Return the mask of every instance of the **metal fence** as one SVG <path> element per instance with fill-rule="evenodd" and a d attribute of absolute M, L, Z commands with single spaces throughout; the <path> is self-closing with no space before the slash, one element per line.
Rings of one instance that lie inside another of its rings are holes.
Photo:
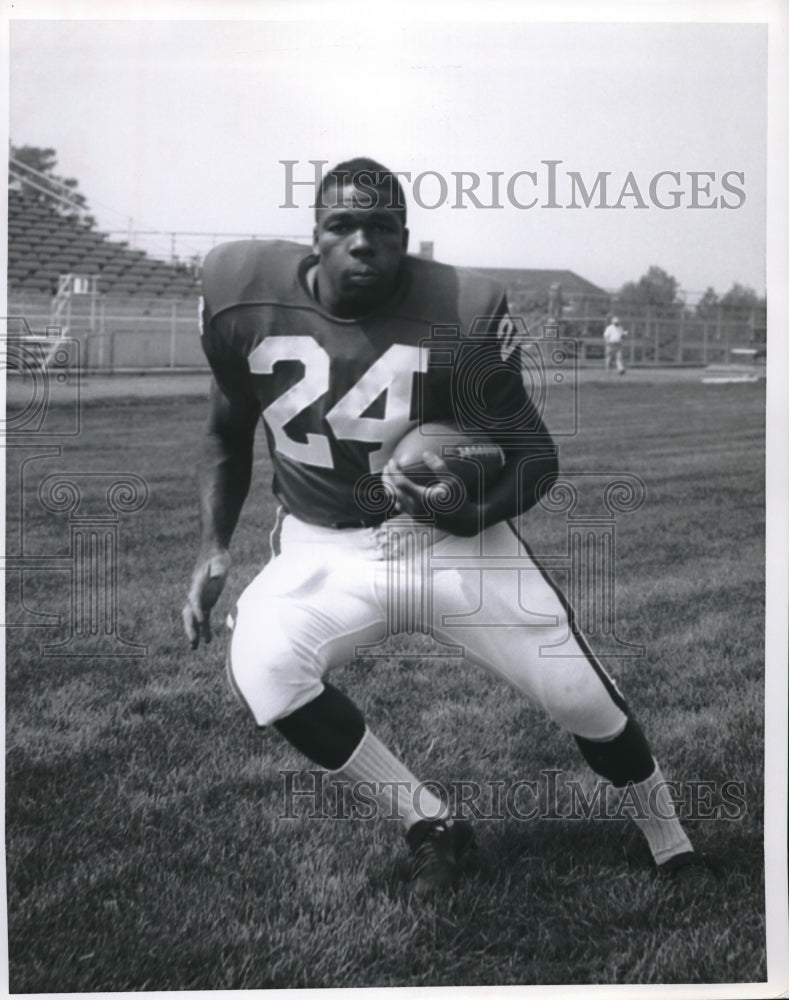
<path fill-rule="evenodd" d="M 110 372 L 125 369 L 182 369 L 207 367 L 199 336 L 197 298 L 161 299 L 74 296 L 63 322 L 64 332 L 79 342 L 80 363 L 83 368 Z M 628 332 L 623 345 L 624 361 L 631 366 L 707 365 L 761 359 L 765 354 L 766 336 L 763 312 L 733 319 L 721 310 L 703 321 L 684 311 L 672 316 L 619 313 Z M 602 333 L 608 318 L 603 314 L 559 320 L 559 337 L 573 344 L 578 364 L 593 367 L 603 364 L 604 348 Z M 24 317 L 30 329 L 40 334 L 51 328 L 51 300 L 46 297 L 13 297 L 9 304 L 9 316 Z M 528 329 L 536 336 L 547 317 L 527 316 Z"/>
<path fill-rule="evenodd" d="M 766 356 L 766 343 L 765 328 L 745 321 L 727 321 L 720 315 L 709 321 L 690 319 L 683 315 L 668 319 L 659 319 L 645 315 L 622 321 L 629 334 L 622 343 L 624 361 L 631 366 L 706 366 L 710 364 L 726 364 L 747 360 L 759 361 Z M 587 334 L 569 327 L 564 335 L 575 340 L 580 364 L 599 364 L 604 356 L 604 343 L 602 335 Z"/>
<path fill-rule="evenodd" d="M 79 342 L 80 366 L 86 369 L 110 372 L 125 369 L 151 369 L 206 368 L 206 361 L 200 343 L 197 298 L 158 299 L 79 296 L 74 295 L 59 325 L 60 332 Z M 29 297 L 9 301 L 9 317 L 23 316 L 31 329 L 38 334 L 55 334 L 59 331 L 52 328 L 50 299 Z"/>

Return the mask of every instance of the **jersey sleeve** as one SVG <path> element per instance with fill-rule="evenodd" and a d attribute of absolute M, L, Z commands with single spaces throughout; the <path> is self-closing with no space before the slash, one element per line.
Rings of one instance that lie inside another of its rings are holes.
<path fill-rule="evenodd" d="M 542 395 L 540 386 L 535 387 L 540 398 L 534 399 L 526 387 L 524 377 L 523 341 L 525 329 L 510 317 L 506 297 L 503 293 L 492 315 L 478 323 L 473 333 L 463 344 L 464 349 L 455 368 L 452 393 L 460 425 L 469 430 L 484 432 L 501 444 L 504 449 L 511 452 L 554 450 L 553 441 L 543 421 L 540 406 Z"/>
<path fill-rule="evenodd" d="M 245 409 L 259 409 L 259 404 L 253 388 L 249 366 L 246 355 L 237 342 L 238 338 L 233 316 L 227 313 L 213 319 L 205 302 L 201 300 L 201 341 L 203 350 L 217 385 L 230 402 Z"/>

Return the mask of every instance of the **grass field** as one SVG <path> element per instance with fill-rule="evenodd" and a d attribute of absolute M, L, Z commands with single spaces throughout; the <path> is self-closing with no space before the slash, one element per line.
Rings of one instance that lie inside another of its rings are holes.
<path fill-rule="evenodd" d="M 53 471 L 134 472 L 149 484 L 148 505 L 119 519 L 118 632 L 126 640 L 147 644 L 147 656 L 130 659 L 42 657 L 40 647 L 63 636 L 57 629 L 18 628 L 7 631 L 7 757 L 6 830 L 10 980 L 12 993 L 295 987 L 759 982 L 766 977 L 762 832 L 763 784 L 763 473 L 764 386 L 642 381 L 584 384 L 579 435 L 561 442 L 565 471 L 636 474 L 648 488 L 644 507 L 617 520 L 617 630 L 623 639 L 645 645 L 647 656 L 610 662 L 670 778 L 715 784 L 709 801 L 718 802 L 723 781 L 739 781 L 745 806 L 734 819 L 690 819 L 687 826 L 697 845 L 727 859 L 726 881 L 709 896 L 683 904 L 655 882 L 646 848 L 628 821 L 500 818 L 477 823 L 482 859 L 453 896 L 418 905 L 401 891 L 404 843 L 395 822 L 280 816 L 286 808 L 282 772 L 306 765 L 274 732 L 257 732 L 224 685 L 224 633 L 209 648 L 192 653 L 181 638 L 179 613 L 196 546 L 196 494 L 192 464 L 204 417 L 204 401 L 190 397 L 96 401 L 84 407 L 82 435 L 27 467 L 23 497 L 15 467 L 9 466 L 9 538 L 16 537 L 22 510 L 27 554 L 68 554 L 68 517 L 44 510 L 35 494 L 40 480 Z M 440 780 L 515 781 L 558 768 L 564 780 L 589 778 L 571 739 L 493 679 L 459 662 L 438 665 L 405 643 L 389 660 L 354 660 L 332 677 L 362 705 L 371 724 L 418 772 Z M 273 512 L 266 459 L 260 455 L 252 494 L 235 540 L 232 586 L 214 616 L 219 623 L 263 557 Z M 26 607 L 69 617 L 69 573 L 52 569 L 25 576 Z M 561 553 L 567 527 L 563 517 L 540 511 L 524 518 L 525 533 L 538 553 Z"/>

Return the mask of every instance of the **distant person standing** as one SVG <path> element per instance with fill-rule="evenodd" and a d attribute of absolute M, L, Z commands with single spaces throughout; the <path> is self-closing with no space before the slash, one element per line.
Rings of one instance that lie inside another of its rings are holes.
<path fill-rule="evenodd" d="M 612 362 L 614 360 L 619 375 L 624 375 L 626 370 L 623 361 L 623 339 L 629 334 L 623 328 L 618 317 L 614 316 L 604 332 L 605 351 L 604 360 L 606 371 L 610 370 Z"/>

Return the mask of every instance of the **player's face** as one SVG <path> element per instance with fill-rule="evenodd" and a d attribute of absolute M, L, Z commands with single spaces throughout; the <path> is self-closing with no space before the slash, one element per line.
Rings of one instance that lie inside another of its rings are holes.
<path fill-rule="evenodd" d="M 361 190 L 351 184 L 327 191 L 329 206 L 317 210 L 314 234 L 314 251 L 319 255 L 318 290 L 321 301 L 330 311 L 339 315 L 352 316 L 369 311 L 387 299 L 395 289 L 402 260 L 407 250 L 408 231 L 402 224 L 402 214 L 387 206 L 387 193 L 377 193 L 369 188 Z"/>

